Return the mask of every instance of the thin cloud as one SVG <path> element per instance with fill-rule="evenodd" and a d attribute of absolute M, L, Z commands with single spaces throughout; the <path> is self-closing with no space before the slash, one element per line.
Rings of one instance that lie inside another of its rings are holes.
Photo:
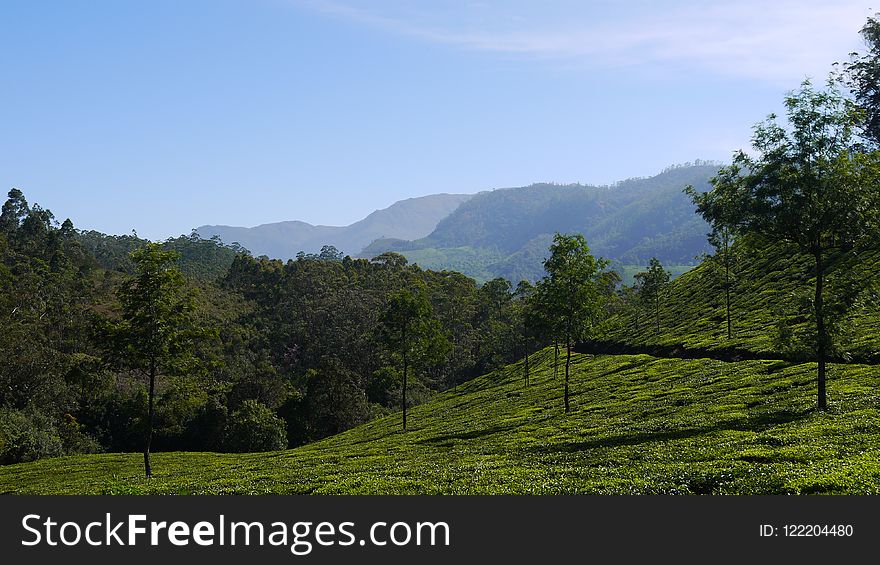
<path fill-rule="evenodd" d="M 523 59 L 555 61 L 567 66 L 590 67 L 675 65 L 704 70 L 723 75 L 790 83 L 806 77 L 823 78 L 832 62 L 846 59 L 849 52 L 862 46 L 857 32 L 873 12 L 863 1 L 745 1 L 714 5 L 703 2 L 651 3 L 636 4 L 629 14 L 611 11 L 608 2 L 598 2 L 586 8 L 579 2 L 547 13 L 534 12 L 525 16 L 515 3 L 464 2 L 435 11 L 406 9 L 399 4 L 369 2 L 366 7 L 335 0 L 308 0 L 305 5 L 321 12 L 413 39 Z"/>

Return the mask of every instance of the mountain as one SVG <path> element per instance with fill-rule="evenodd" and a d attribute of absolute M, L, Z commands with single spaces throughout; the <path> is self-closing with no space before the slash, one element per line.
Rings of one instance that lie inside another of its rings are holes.
<path fill-rule="evenodd" d="M 437 194 L 398 201 L 388 208 L 373 212 L 365 218 L 348 226 L 333 226 L 313 225 L 300 221 L 289 221 L 265 224 L 250 228 L 219 225 L 208 225 L 197 228 L 196 232 L 202 237 L 207 239 L 216 235 L 226 243 L 236 242 L 256 255 L 266 255 L 273 258 L 286 259 L 294 257 L 298 252 L 316 253 L 325 245 L 330 245 L 347 254 L 356 255 L 366 246 L 378 238 L 418 239 L 429 234 L 439 222 L 472 196 L 464 194 Z"/>
<path fill-rule="evenodd" d="M 693 264 L 696 256 L 707 250 L 706 237 L 708 226 L 695 212 L 694 206 L 682 190 L 688 184 L 707 191 L 709 179 L 717 172 L 718 164 L 699 164 L 673 167 L 653 177 L 626 180 L 611 186 L 536 184 L 527 187 L 498 189 L 477 194 L 441 221 L 433 232 L 421 239 L 409 241 L 387 238 L 374 242 L 363 251 L 362 256 L 374 256 L 384 251 L 397 251 L 426 268 L 459 270 L 480 280 L 502 275 L 512 280 L 539 278 L 543 271 L 541 264 L 555 232 L 584 234 L 593 252 L 622 264 L 644 264 L 654 255 L 666 264 Z"/>

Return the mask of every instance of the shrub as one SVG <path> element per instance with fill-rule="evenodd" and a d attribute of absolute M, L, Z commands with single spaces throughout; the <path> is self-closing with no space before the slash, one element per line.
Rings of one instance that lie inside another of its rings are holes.
<path fill-rule="evenodd" d="M 63 451 L 62 441 L 58 435 L 57 431 L 48 418 L 35 414 L 27 414 L 21 411 L 12 409 L 0 409 L 0 464 L 8 464 L 31 461 L 42 458 L 61 455 Z"/>
<path fill-rule="evenodd" d="M 94 438 L 85 433 L 76 418 L 70 414 L 66 413 L 57 427 L 59 439 L 61 440 L 64 454 L 68 455 L 72 454 L 93 453 L 97 453 L 101 451 L 101 447 Z"/>
<path fill-rule="evenodd" d="M 230 417 L 225 440 L 225 447 L 228 452 L 248 452 L 280 450 L 287 447 L 286 423 L 266 406 L 254 400 L 246 400 Z"/>

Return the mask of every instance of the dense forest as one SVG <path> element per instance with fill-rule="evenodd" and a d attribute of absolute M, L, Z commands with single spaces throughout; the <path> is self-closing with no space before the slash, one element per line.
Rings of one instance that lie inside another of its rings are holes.
<path fill-rule="evenodd" d="M 193 235 L 166 240 L 160 247 L 173 255 L 168 269 L 179 270 L 186 278 L 178 294 L 190 303 L 191 325 L 201 330 L 191 344 L 191 363 L 169 365 L 157 375 L 153 449 L 246 451 L 294 446 L 350 428 L 401 405 L 400 351 L 383 336 L 381 320 L 396 292 L 410 289 L 427 303 L 426 315 L 439 324 L 440 357 L 414 347 L 409 359 L 408 404 L 418 404 L 434 394 L 513 360 L 520 345 L 513 330 L 516 297 L 509 282 L 500 279 L 480 286 L 459 273 L 423 271 L 398 254 L 386 254 L 371 260 L 349 258 L 331 247 L 286 262 L 253 257 L 243 249 Z M 139 450 L 143 448 L 148 400 L 145 374 L 129 362 L 132 353 L 119 338 L 124 319 L 123 288 L 138 275 L 137 252 L 152 245 L 136 236 L 111 236 L 75 229 L 69 219 L 59 225 L 50 210 L 28 203 L 23 192 L 13 189 L 4 205 L 0 235 L 0 311 L 2 315 L 0 385 L 0 460 L 7 463 L 74 452 Z"/>

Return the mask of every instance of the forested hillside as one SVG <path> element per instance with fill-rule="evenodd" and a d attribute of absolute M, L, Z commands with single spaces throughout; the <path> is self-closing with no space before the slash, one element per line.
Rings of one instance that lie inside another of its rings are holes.
<path fill-rule="evenodd" d="M 384 337 L 382 321 L 394 296 L 406 290 L 426 303 L 425 319 L 438 326 L 433 350 L 407 350 L 408 372 L 407 404 L 416 405 L 442 390 L 514 360 L 519 343 L 514 328 L 514 293 L 509 282 L 500 280 L 482 286 L 458 273 L 425 271 L 390 253 L 372 261 L 345 257 L 331 246 L 288 262 L 253 258 L 245 249 L 192 235 L 168 239 L 155 248 L 174 260 L 161 270 L 182 273 L 184 285 L 167 296 L 182 309 L 162 324 L 180 324 L 184 341 L 169 343 L 170 348 L 188 351 L 184 358 L 163 353 L 157 368 L 153 449 L 243 451 L 276 449 L 320 439 L 401 407 L 401 351 Z M 155 245 L 136 236 L 109 236 L 92 231 L 77 231 L 69 219 L 59 224 L 49 210 L 28 203 L 22 191 L 11 190 L 0 217 L 0 365 L 0 464 L 71 453 L 142 450 L 147 427 L 148 380 L 144 365 L 134 362 L 145 353 L 132 331 L 139 318 L 129 312 L 136 281 L 146 274 L 143 251 Z"/>
<path fill-rule="evenodd" d="M 454 269 L 485 280 L 499 276 L 514 280 L 526 279 L 534 281 L 543 275 L 542 262 L 554 233 L 582 233 L 587 239 L 594 254 L 614 260 L 617 265 L 645 265 L 652 256 L 668 264 L 694 264 L 698 255 L 708 250 L 705 237 L 708 226 L 695 212 L 694 204 L 682 193 L 682 187 L 690 184 L 705 190 L 709 179 L 718 171 L 718 164 L 699 164 L 673 167 L 652 178 L 625 180 L 613 186 L 595 186 L 540 184 L 520 188 L 500 189 L 479 193 L 440 222 L 432 233 L 423 239 L 411 241 L 379 240 L 367 247 L 361 255 L 371 256 L 387 250 L 397 251 L 425 267 Z"/>

